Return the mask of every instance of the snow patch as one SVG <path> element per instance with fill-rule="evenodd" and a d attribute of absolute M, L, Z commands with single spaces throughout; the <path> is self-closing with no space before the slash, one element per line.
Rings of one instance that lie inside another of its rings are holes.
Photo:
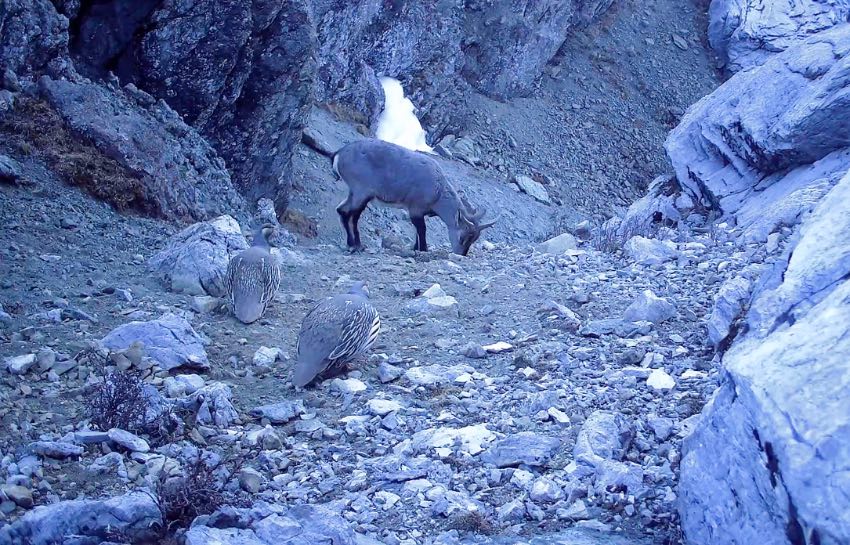
<path fill-rule="evenodd" d="M 385 107 L 379 117 L 376 131 L 376 135 L 379 139 L 399 145 L 412 150 L 433 153 L 433 149 L 427 145 L 425 138 L 426 134 L 414 112 L 415 108 L 412 102 L 404 96 L 404 91 L 400 82 L 393 78 L 383 76 L 380 80 L 385 96 Z"/>

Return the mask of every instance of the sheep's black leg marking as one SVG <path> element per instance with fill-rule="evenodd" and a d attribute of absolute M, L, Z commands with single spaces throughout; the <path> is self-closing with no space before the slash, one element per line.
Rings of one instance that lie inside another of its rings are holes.
<path fill-rule="evenodd" d="M 348 248 L 353 248 L 355 240 L 351 230 L 349 221 L 351 217 L 351 215 L 348 209 L 351 198 L 349 195 L 349 198 L 344 201 L 336 209 L 340 217 L 341 222 L 346 234 L 346 241 Z"/>
<path fill-rule="evenodd" d="M 413 250 L 423 251 L 423 252 L 427 251 L 426 232 L 426 226 L 424 216 L 414 216 L 410 219 L 416 229 L 417 240 Z"/>
<path fill-rule="evenodd" d="M 354 245 L 353 247 L 355 251 L 359 251 L 363 249 L 363 246 L 360 239 L 360 235 L 358 226 L 358 222 L 361 215 L 368 205 L 370 201 L 366 200 L 361 206 L 354 208 L 351 214 L 351 227 L 354 239 Z"/>

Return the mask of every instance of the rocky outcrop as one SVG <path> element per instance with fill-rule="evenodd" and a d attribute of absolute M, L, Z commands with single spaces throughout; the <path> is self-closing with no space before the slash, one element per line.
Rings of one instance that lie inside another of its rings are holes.
<path fill-rule="evenodd" d="M 263 197 L 272 199 L 280 212 L 287 207 L 291 184 L 290 162 L 295 146 L 299 142 L 312 97 L 315 43 L 312 21 L 305 0 L 290 0 L 279 2 L 228 0 L 207 0 L 193 3 L 164 2 L 152 15 L 141 36 L 125 54 L 126 76 L 156 96 L 165 99 L 211 142 L 226 161 L 237 186 L 252 204 Z"/>
<path fill-rule="evenodd" d="M 760 65 L 777 53 L 783 51 L 816 33 L 850 21 L 850 0 L 834 0 L 827 2 L 820 0 L 713 0 L 710 7 L 708 37 L 710 43 L 726 69 L 732 73 Z"/>
<path fill-rule="evenodd" d="M 49 0 L 6 0 L 0 6 L 0 73 L 8 69 L 21 75 L 35 74 L 43 72 L 51 61 L 66 54 L 68 46 L 68 19 L 58 14 Z"/>
<path fill-rule="evenodd" d="M 846 174 L 800 226 L 799 238 L 783 261 L 760 280 L 746 322 L 748 332 L 724 357 L 727 379 L 704 410 L 699 425 L 684 444 L 679 491 L 682 524 L 689 543 L 696 545 L 762 543 L 788 544 L 811 543 L 835 545 L 850 541 L 850 514 L 846 494 L 850 464 L 847 439 L 850 434 L 850 368 L 846 365 L 850 344 L 850 174 Z"/>
<path fill-rule="evenodd" d="M 730 216 L 736 216 L 749 240 L 762 240 L 778 225 L 795 223 L 840 179 L 850 164 L 850 25 L 844 25 L 815 35 L 772 58 L 757 68 L 736 74 L 717 90 L 690 108 L 679 125 L 670 133 L 665 146 L 680 185 L 693 199 Z"/>
<path fill-rule="evenodd" d="M 318 37 L 318 71 L 316 97 L 323 102 L 340 104 L 358 113 L 366 123 L 374 122 L 384 100 L 377 75 L 398 78 L 420 110 L 419 114 L 437 132 L 450 123 L 452 109 L 463 106 L 462 95 L 470 87 L 489 96 L 505 98 L 525 94 L 574 28 L 589 23 L 610 7 L 614 0 L 502 0 L 459 4 L 448 2 L 395 3 L 391 2 L 350 2 L 341 8 L 329 0 L 313 0 L 313 7 Z"/>
<path fill-rule="evenodd" d="M 122 166 L 137 179 L 138 183 L 132 190 L 135 194 L 124 199 L 132 206 L 169 219 L 199 220 L 225 213 L 239 213 L 244 210 L 244 201 L 231 185 L 230 176 L 214 150 L 166 104 L 131 86 L 126 89 L 89 82 L 51 79 L 45 76 L 39 82 L 39 93 L 55 110 L 73 133 L 91 143 L 102 153 Z M 110 188 L 99 188 L 100 192 L 109 194 Z"/>
<path fill-rule="evenodd" d="M 0 544 L 7 545 L 26 543 L 30 545 L 50 545 L 69 542 L 80 543 L 97 543 L 108 534 L 120 534 L 130 540 L 146 541 L 154 538 L 156 533 L 152 529 L 162 524 L 162 517 L 153 492 L 138 491 L 105 500 L 85 500 L 63 501 L 44 506 L 39 506 L 16 521 L 0 529 Z"/>

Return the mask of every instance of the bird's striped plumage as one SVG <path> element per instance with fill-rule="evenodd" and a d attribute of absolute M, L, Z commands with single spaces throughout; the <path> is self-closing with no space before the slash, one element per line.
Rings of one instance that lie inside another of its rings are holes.
<path fill-rule="evenodd" d="M 280 285 L 281 275 L 280 268 L 271 254 L 265 237 L 266 233 L 262 232 L 255 236 L 253 245 L 232 258 L 228 265 L 226 277 L 226 286 L 230 305 L 235 317 L 244 323 L 251 323 L 262 317 Z"/>
<path fill-rule="evenodd" d="M 293 385 L 298 386 L 305 386 L 321 375 L 331 375 L 344 369 L 350 362 L 368 351 L 374 344 L 380 332 L 381 326 L 380 318 L 376 310 L 368 300 L 368 295 L 359 283 L 347 294 L 334 296 L 326 299 L 314 307 L 304 318 L 296 345 L 296 362 L 293 374 Z"/>

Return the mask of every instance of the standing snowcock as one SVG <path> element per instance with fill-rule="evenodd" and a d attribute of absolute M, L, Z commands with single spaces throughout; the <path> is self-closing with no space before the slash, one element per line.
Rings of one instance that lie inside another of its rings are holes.
<path fill-rule="evenodd" d="M 246 324 L 254 322 L 262 317 L 279 286 L 281 278 L 280 269 L 270 252 L 268 238 L 274 229 L 273 225 L 265 224 L 255 230 L 251 247 L 241 252 L 230 260 L 225 277 L 227 294 L 232 311 L 238 320 Z"/>
<path fill-rule="evenodd" d="M 362 250 L 358 223 L 360 216 L 370 202 L 375 199 L 386 204 L 406 209 L 416 230 L 416 242 L 413 250 L 427 251 L 425 216 L 437 216 L 446 224 L 453 252 L 465 256 L 484 229 L 495 224 L 495 220 L 482 223 L 486 210 L 475 210 L 464 197 L 459 195 L 435 160 L 425 154 L 377 139 L 363 139 L 344 146 L 333 155 L 333 171 L 348 185 L 349 195 L 336 209 L 339 215 L 346 234 L 348 248 L 352 251 Z"/>

